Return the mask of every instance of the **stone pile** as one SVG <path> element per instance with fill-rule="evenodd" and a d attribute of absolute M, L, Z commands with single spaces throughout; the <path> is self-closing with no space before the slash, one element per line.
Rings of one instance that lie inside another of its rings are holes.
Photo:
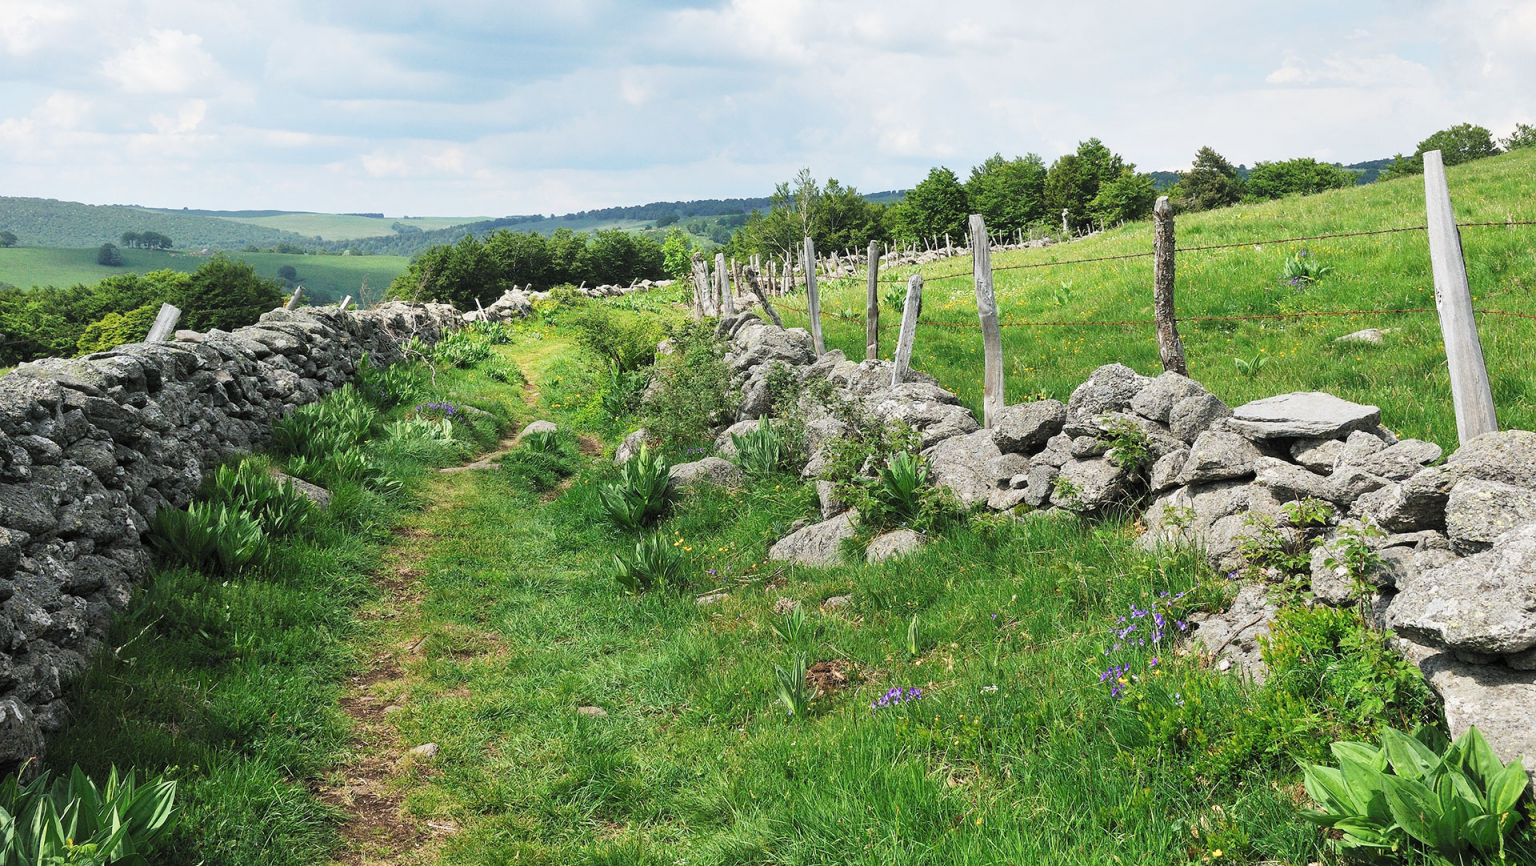
<path fill-rule="evenodd" d="M 551 294 L 547 291 L 535 291 L 530 288 L 505 291 L 502 296 L 482 310 L 474 310 L 463 314 L 464 322 L 485 321 L 497 322 L 526 317 L 532 313 L 534 301 L 545 299 Z M 641 280 L 629 286 L 605 285 L 577 288 L 578 293 L 590 298 L 603 298 L 616 297 L 650 289 L 672 286 L 673 280 Z"/>
<path fill-rule="evenodd" d="M 963 503 L 1003 511 L 1065 511 L 1088 515 L 1145 504 L 1143 545 L 1194 544 L 1219 571 L 1235 574 L 1243 567 L 1242 545 L 1266 524 L 1284 527 L 1294 518 L 1286 504 L 1312 498 L 1331 505 L 1332 516 L 1313 557 L 1312 586 L 1319 601 L 1354 605 L 1357 589 L 1328 564 L 1347 536 L 1361 537 L 1381 560 L 1369 576 L 1369 608 L 1400 635 L 1405 654 L 1417 661 L 1444 698 L 1453 733 L 1475 722 L 1506 761 L 1519 753 L 1536 760 L 1536 434 L 1523 431 L 1491 433 L 1467 443 L 1442 463 L 1438 444 L 1398 437 L 1381 424 L 1380 409 L 1313 392 L 1285 394 L 1230 408 L 1193 379 L 1169 372 L 1151 379 L 1117 363 L 1099 368 L 1063 403 L 1049 399 L 1005 407 L 992 429 L 983 429 L 952 393 L 917 371 L 894 386 L 888 361 L 848 361 L 839 350 L 816 357 L 807 331 L 774 327 L 748 312 L 720 320 L 717 332 L 731 341 L 727 360 L 743 394 L 738 422 L 720 435 L 717 451 L 769 413 L 768 379 L 777 364 L 791 369 L 801 382 L 823 379 L 878 422 L 902 421 L 917 431 L 934 480 Z M 772 547 L 772 558 L 816 564 L 835 562 L 838 541 L 853 534 L 854 516 L 831 498 L 832 484 L 821 482 L 823 522 L 799 528 Z M 808 477 L 817 478 L 826 464 L 827 445 L 845 429 L 826 407 L 801 405 L 807 420 Z M 1263 616 L 1251 623 L 1223 622 L 1232 634 L 1216 642 L 1257 659 L 1253 638 L 1268 626 Z M 1261 613 L 1266 607 L 1254 596 L 1247 603 Z"/>
<path fill-rule="evenodd" d="M 201 484 L 203 473 L 223 459 L 265 442 L 271 422 L 300 405 L 313 402 L 350 380 L 363 353 L 381 365 L 400 359 L 399 343 L 413 335 L 430 342 L 462 322 L 451 306 L 394 304 L 348 313 L 329 307 L 269 311 L 257 324 L 230 332 L 178 331 L 173 343 L 131 344 L 76 359 L 52 359 L 21 365 L 0 380 L 0 770 L 8 771 L 42 751 L 42 735 L 64 723 L 63 689 L 100 648 L 113 613 L 122 610 L 150 561 L 142 537 L 161 506 L 185 506 Z"/>

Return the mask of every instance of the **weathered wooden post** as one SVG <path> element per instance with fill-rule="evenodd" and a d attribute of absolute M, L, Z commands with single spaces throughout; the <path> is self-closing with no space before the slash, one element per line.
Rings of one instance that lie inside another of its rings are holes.
<path fill-rule="evenodd" d="M 917 323 L 921 308 L 923 281 L 920 274 L 913 274 L 909 279 L 903 309 L 902 320 L 894 360 L 892 382 L 892 387 L 901 384 L 909 367 Z"/>
<path fill-rule="evenodd" d="M 173 335 L 182 310 L 167 303 L 163 303 L 157 314 L 156 318 L 150 329 L 145 341 L 151 343 L 167 342 Z"/>
<path fill-rule="evenodd" d="M 715 260 L 715 287 L 718 294 L 718 302 L 717 307 L 722 315 L 734 315 L 734 304 L 731 297 L 732 289 L 730 282 L 730 276 L 723 253 L 717 253 Z"/>
<path fill-rule="evenodd" d="M 1498 430 L 1496 412 L 1475 318 L 1459 232 L 1449 194 L 1442 154 L 1439 150 L 1423 153 L 1428 233 L 1436 304 L 1446 350 L 1459 441 L 1463 444 L 1480 435 Z"/>
<path fill-rule="evenodd" d="M 750 289 L 774 324 L 779 327 L 783 327 L 782 319 L 769 302 L 768 293 L 764 288 L 760 270 L 754 265 L 748 268 L 747 279 Z"/>
<path fill-rule="evenodd" d="M 474 299 L 477 307 L 477 311 L 483 316 L 484 312 L 483 306 L 478 296 Z"/>
<path fill-rule="evenodd" d="M 293 310 L 297 308 L 302 297 L 304 289 L 302 285 L 296 287 L 290 298 L 284 306 L 284 310 Z"/>
<path fill-rule="evenodd" d="M 972 214 L 969 219 L 973 259 L 973 275 L 984 348 L 985 369 L 984 373 L 983 426 L 990 428 L 1005 406 L 1003 358 L 1000 328 L 993 284 L 993 275 L 990 262 L 990 242 L 982 215 Z"/>
<path fill-rule="evenodd" d="M 1188 376 L 1186 357 L 1177 328 L 1174 297 L 1175 287 L 1175 220 L 1167 195 L 1157 198 L 1154 208 L 1154 310 L 1159 353 L 1164 370 Z"/>
<path fill-rule="evenodd" d="M 1062 229 L 1063 235 L 1070 235 L 1069 219 L 1069 209 L 1064 208 L 1061 215 L 1062 219 Z"/>
<path fill-rule="evenodd" d="M 871 240 L 868 249 L 868 265 L 866 303 L 866 360 L 878 359 L 878 331 L 879 311 L 878 276 L 880 263 L 879 242 Z"/>
<path fill-rule="evenodd" d="M 343 298 L 339 305 L 339 310 L 344 312 L 349 308 L 353 300 L 353 296 L 349 295 Z"/>
<path fill-rule="evenodd" d="M 814 241 L 809 235 L 804 238 L 804 258 L 806 273 L 807 307 L 809 318 L 809 326 L 812 336 L 814 349 L 818 356 L 826 352 L 819 314 L 819 298 L 815 271 L 816 259 Z"/>
<path fill-rule="evenodd" d="M 701 321 L 704 316 L 713 314 L 709 302 L 708 271 L 701 254 L 695 251 L 691 258 L 691 265 L 694 293 L 694 321 Z"/>

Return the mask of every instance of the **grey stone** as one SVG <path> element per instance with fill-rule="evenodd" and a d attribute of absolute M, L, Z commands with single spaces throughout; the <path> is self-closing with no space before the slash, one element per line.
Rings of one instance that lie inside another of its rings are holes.
<path fill-rule="evenodd" d="M 1081 435 L 1073 438 L 1070 450 L 1070 456 L 1077 458 L 1087 458 L 1101 456 L 1110 450 L 1110 442 L 1096 435 Z"/>
<path fill-rule="evenodd" d="M 1125 495 L 1132 476 L 1130 472 L 1101 458 L 1073 459 L 1063 466 L 1053 488 L 1050 501 L 1053 505 L 1081 512 L 1095 512 L 1118 501 Z"/>
<path fill-rule="evenodd" d="M 1044 462 L 1034 462 L 1031 466 L 1030 472 L 1026 483 L 1024 503 L 1034 507 L 1039 507 L 1048 502 L 1053 492 L 1056 479 L 1060 473 L 1060 468 Z"/>
<path fill-rule="evenodd" d="M 852 595 L 840 595 L 827 598 L 820 606 L 826 610 L 835 610 L 849 605 L 852 601 Z"/>
<path fill-rule="evenodd" d="M 729 426 L 716 437 L 713 443 L 715 455 L 726 459 L 734 460 L 737 456 L 734 437 L 747 435 L 757 430 L 762 422 L 758 419 L 750 419 L 737 422 Z"/>
<path fill-rule="evenodd" d="M 1004 407 L 994 420 L 992 431 L 994 439 L 1000 450 L 1006 453 L 1028 454 L 1042 448 L 1049 439 L 1060 432 L 1066 417 L 1066 407 L 1058 401 L 1048 399 Z"/>
<path fill-rule="evenodd" d="M 1528 488 L 1536 488 L 1536 433 L 1519 430 L 1510 430 L 1484 434 L 1463 445 L 1446 460 L 1446 466 L 1459 468 L 1472 477 Z"/>
<path fill-rule="evenodd" d="M 1260 455 L 1255 464 L 1256 482 L 1272 489 L 1280 500 L 1329 499 L 1331 492 L 1325 477 L 1309 471 L 1301 467 L 1276 458 Z"/>
<path fill-rule="evenodd" d="M 1027 486 L 1023 488 L 1014 488 L 1010 487 L 992 490 L 986 502 L 988 508 L 995 511 L 1010 511 L 1026 500 L 1027 496 Z"/>
<path fill-rule="evenodd" d="M 988 461 L 985 470 L 985 475 L 996 479 L 995 485 L 1000 488 L 1009 488 L 1014 486 L 1012 482 L 1014 478 L 1021 476 L 1026 477 L 1031 465 L 1029 459 L 1021 454 L 1013 453 L 1004 453 L 999 456 Z"/>
<path fill-rule="evenodd" d="M 1261 642 L 1270 635 L 1273 622 L 1278 613 L 1278 606 L 1266 598 L 1262 585 L 1248 583 L 1241 587 L 1232 605 L 1224 612 L 1215 614 L 1203 612 L 1192 614 L 1191 621 L 1196 626 L 1195 637 L 1206 654 L 1214 658 L 1216 669 L 1224 671 L 1235 669 L 1251 678 L 1257 683 L 1263 683 L 1267 677 L 1267 666 L 1262 658 Z"/>
<path fill-rule="evenodd" d="M 1536 648 L 1504 656 L 1504 660 L 1509 667 L 1518 671 L 1536 671 Z"/>
<path fill-rule="evenodd" d="M 721 590 L 715 591 L 696 597 L 695 601 L 697 606 L 709 606 L 720 603 L 728 599 L 730 596 L 729 592 Z"/>
<path fill-rule="evenodd" d="M 853 537 L 855 512 L 849 511 L 822 522 L 806 526 L 791 533 L 772 545 L 769 551 L 769 559 L 815 566 L 828 566 L 839 560 L 841 541 Z"/>
<path fill-rule="evenodd" d="M 529 435 L 547 433 L 554 433 L 558 431 L 558 427 L 552 422 L 545 420 L 536 420 L 526 424 L 514 439 L 519 442 Z"/>
<path fill-rule="evenodd" d="M 1536 645 L 1536 524 L 1530 524 L 1502 536 L 1491 549 L 1415 577 L 1392 604 L 1390 624 L 1404 635 L 1457 649 L 1492 654 L 1520 653 Z"/>
<path fill-rule="evenodd" d="M 744 483 L 745 477 L 741 469 L 729 461 L 711 456 L 701 460 L 672 466 L 669 472 L 669 487 L 676 489 L 700 488 L 708 486 L 725 487 L 737 487 Z"/>
<path fill-rule="evenodd" d="M 1182 400 L 1207 394 L 1206 390 L 1199 382 L 1172 371 L 1167 371 L 1154 378 L 1134 396 L 1130 404 L 1130 410 L 1147 419 L 1165 424 L 1169 423 L 1173 408 Z"/>
<path fill-rule="evenodd" d="M 316 507 L 323 510 L 329 507 L 332 500 L 332 495 L 331 491 L 302 479 L 279 472 L 275 472 L 273 478 L 281 486 L 291 485 L 294 491 L 314 503 Z"/>
<path fill-rule="evenodd" d="M 1072 450 L 1073 437 L 1063 433 L 1049 439 L 1045 449 L 1031 458 L 1032 466 L 1044 464 L 1059 468 L 1072 458 Z"/>
<path fill-rule="evenodd" d="M 407 755 L 412 758 L 423 761 L 430 761 L 436 758 L 440 751 L 440 747 L 436 743 L 430 742 L 415 747 L 407 751 Z"/>
<path fill-rule="evenodd" d="M 1185 398 L 1176 403 L 1170 411 L 1169 427 L 1174 436 L 1187 443 L 1192 443 L 1200 434 L 1231 417 L 1232 411 L 1223 401 L 1211 394 L 1203 394 Z"/>
<path fill-rule="evenodd" d="M 0 700 L 0 764 L 15 766 L 31 758 L 41 757 L 44 746 L 42 731 L 27 706 L 13 697 Z"/>
<path fill-rule="evenodd" d="M 1408 439 L 1386 447 L 1360 459 L 1349 459 L 1342 461 L 1375 475 L 1397 481 L 1406 480 L 1422 470 L 1424 466 L 1437 460 L 1442 456 L 1442 449 L 1436 444 L 1422 440 Z"/>
<path fill-rule="evenodd" d="M 1106 412 L 1129 410 L 1132 399 L 1151 381 L 1122 364 L 1109 364 L 1096 369 L 1083 384 L 1074 390 L 1067 405 L 1067 424 L 1090 424 L 1093 417 Z"/>
<path fill-rule="evenodd" d="M 1178 485 L 1178 480 L 1189 455 L 1189 449 L 1185 448 L 1166 454 L 1155 461 L 1150 471 L 1148 487 L 1152 493 L 1160 493 Z"/>
<path fill-rule="evenodd" d="M 804 366 L 816 360 L 813 343 L 808 332 L 803 329 L 782 329 L 762 323 L 754 317 L 736 331 L 732 339 L 733 348 L 731 365 L 734 370 L 741 371 L 772 361 L 780 361 L 792 366 Z"/>
<path fill-rule="evenodd" d="M 866 550 L 866 562 L 873 564 L 896 558 L 920 549 L 926 542 L 926 537 L 910 529 L 899 529 L 880 535 L 871 541 Z"/>
<path fill-rule="evenodd" d="M 647 445 L 649 435 L 645 428 L 640 428 L 626 435 L 620 443 L 615 452 L 614 461 L 616 465 L 623 465 L 638 455 L 641 449 Z"/>
<path fill-rule="evenodd" d="M 932 484 L 948 490 L 964 505 L 984 504 L 996 486 L 997 478 L 990 475 L 988 468 L 991 461 L 1002 456 L 989 430 L 979 430 L 973 433 L 948 438 L 923 452 L 929 463 Z"/>
<path fill-rule="evenodd" d="M 1227 423 L 1236 431 L 1257 438 L 1330 438 L 1376 426 L 1380 420 L 1380 411 L 1377 407 L 1353 403 L 1323 392 L 1297 392 L 1254 401 L 1237 408 Z"/>
<path fill-rule="evenodd" d="M 1360 466 L 1364 460 L 1375 454 L 1384 450 L 1387 446 L 1386 442 L 1371 433 L 1361 430 L 1353 430 L 1345 437 L 1343 447 L 1337 462 L 1337 466 L 1351 465 Z"/>
<path fill-rule="evenodd" d="M 1308 470 L 1317 473 L 1326 474 L 1331 473 L 1338 464 L 1339 459 L 1344 450 L 1344 443 L 1336 439 L 1302 439 L 1293 443 L 1290 448 L 1290 454 L 1293 460 Z"/>
<path fill-rule="evenodd" d="M 1397 329 L 1384 329 L 1368 328 L 1335 338 L 1333 342 L 1338 343 L 1361 343 L 1379 345 L 1385 342 L 1385 334 Z"/>
<path fill-rule="evenodd" d="M 970 411 L 959 405 L 954 395 L 938 387 L 916 382 L 906 382 L 899 385 L 871 395 L 865 401 L 866 408 L 874 419 L 882 423 L 898 422 L 909 426 L 919 434 L 922 447 L 926 449 L 946 439 L 971 433 L 980 428 Z"/>
<path fill-rule="evenodd" d="M 1326 478 L 1326 499 L 1338 503 L 1354 502 L 1367 494 L 1387 486 L 1390 482 L 1385 479 L 1353 466 L 1341 466 Z"/>
<path fill-rule="evenodd" d="M 1234 433 L 1219 431 L 1207 431 L 1199 435 L 1193 444 L 1180 476 L 1180 483 L 1185 485 L 1248 477 L 1254 474 L 1260 453 L 1256 447 L 1245 438 Z"/>
<path fill-rule="evenodd" d="M 1447 532 L 1456 550 L 1464 554 L 1485 550 L 1500 536 L 1516 527 L 1536 520 L 1536 490 L 1470 477 L 1458 483 L 1452 488 L 1446 504 L 1445 521 Z"/>
<path fill-rule="evenodd" d="M 1459 737 L 1475 725 L 1500 759 L 1506 763 L 1520 756 L 1526 766 L 1536 764 L 1536 671 L 1514 671 L 1499 665 L 1476 666 L 1459 661 L 1450 653 L 1435 653 L 1420 661 L 1419 665 L 1430 685 L 1442 697 L 1447 724 L 1453 738 Z"/>
<path fill-rule="evenodd" d="M 820 479 L 815 482 L 820 508 L 820 515 L 824 521 L 847 510 L 847 505 L 836 496 L 836 484 L 830 480 Z"/>
<path fill-rule="evenodd" d="M 1133 430 L 1144 440 L 1151 457 L 1155 459 L 1186 447 L 1185 443 L 1173 435 L 1165 425 L 1130 413 L 1111 412 L 1102 414 L 1093 418 L 1093 424 L 1104 438 L 1112 440 Z"/>
<path fill-rule="evenodd" d="M 1358 497 L 1355 506 L 1357 512 L 1369 517 L 1382 528 L 1392 532 L 1409 532 L 1444 526 L 1444 513 L 1450 490 L 1462 477 L 1461 471 L 1448 467 L 1431 467 L 1422 470 L 1400 484 L 1385 485 Z"/>
<path fill-rule="evenodd" d="M 1181 487 L 1156 498 L 1145 514 L 1147 530 L 1137 543 L 1146 550 L 1169 545 L 1191 544 L 1201 549 L 1212 567 L 1221 572 L 1234 572 L 1244 567 L 1241 547 L 1243 540 L 1255 534 L 1251 515 L 1260 515 L 1276 521 L 1283 517 L 1282 503 L 1265 486 L 1237 481 L 1221 481 L 1213 483 Z"/>

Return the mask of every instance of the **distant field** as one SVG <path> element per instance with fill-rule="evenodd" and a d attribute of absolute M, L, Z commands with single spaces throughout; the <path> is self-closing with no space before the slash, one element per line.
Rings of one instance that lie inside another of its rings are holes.
<path fill-rule="evenodd" d="M 185 253 L 124 249 L 125 267 L 103 267 L 95 263 L 96 249 L 4 248 L 0 250 L 0 282 L 25 287 L 44 285 L 66 286 L 78 283 L 93 284 L 106 277 L 124 273 L 166 269 L 193 272 L 207 258 Z M 284 265 L 293 265 L 310 298 L 319 301 L 336 301 L 348 294 L 356 296 L 365 277 L 373 293 L 380 292 L 407 267 L 409 259 L 398 256 L 322 256 L 270 253 L 236 253 L 232 257 L 250 262 L 261 276 L 276 280 L 278 269 Z"/>
<path fill-rule="evenodd" d="M 231 221 L 292 232 L 312 237 L 318 236 L 328 241 L 352 239 L 393 234 L 392 225 L 397 222 L 429 231 L 485 220 L 489 217 L 430 217 L 403 219 L 386 217 L 381 219 L 368 217 L 333 214 L 305 213 L 285 213 L 280 215 L 252 217 L 236 216 L 219 217 Z"/>

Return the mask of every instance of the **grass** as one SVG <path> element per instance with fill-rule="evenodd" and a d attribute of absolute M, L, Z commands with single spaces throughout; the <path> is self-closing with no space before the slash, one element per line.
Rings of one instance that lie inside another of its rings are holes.
<path fill-rule="evenodd" d="M 96 249 L 70 249 L 14 247 L 0 249 L 0 282 L 18 286 L 93 284 L 107 277 L 124 273 L 167 269 L 191 273 L 207 259 L 190 253 L 123 249 L 124 267 L 107 267 L 96 264 Z M 295 268 L 309 298 L 322 302 L 335 302 L 347 295 L 358 296 L 360 287 L 366 278 L 373 296 L 381 295 L 392 280 L 406 269 L 409 259 L 398 256 L 320 256 L 291 254 L 228 252 L 230 257 L 250 262 L 262 278 L 277 279 L 279 267 L 290 265 Z"/>
<path fill-rule="evenodd" d="M 327 241 L 353 239 L 393 234 L 392 225 L 397 222 L 429 231 L 490 219 L 486 217 L 449 217 L 377 218 L 339 214 L 305 213 L 294 212 L 267 216 L 224 216 L 219 218 L 291 232 L 311 237 L 318 236 Z"/>
<path fill-rule="evenodd" d="M 1438 320 L 1430 313 L 1180 324 L 1191 375 L 1233 405 L 1291 390 L 1320 390 L 1383 407 L 1384 423 L 1400 433 L 1456 446 L 1455 424 Z M 1179 254 L 1176 303 L 1181 317 L 1435 307 L 1424 232 L 1403 233 Z M 1007 398 L 1011 403 L 1046 395 L 1063 401 L 1091 370 L 1117 360 L 1151 376 L 1161 370 L 1152 326 L 1006 327 L 1008 321 L 1063 323 L 1152 319 L 1150 257 L 1081 265 L 996 271 L 995 288 L 1003 330 Z M 1420 225 L 1425 221 L 1422 178 L 1408 178 L 1311 196 L 1178 217 L 1178 244 L 1184 247 Z M 932 374 L 979 414 L 983 361 L 968 257 L 925 265 L 925 306 L 913 353 L 913 366 Z M 1536 225 L 1510 228 L 1464 228 L 1462 234 L 1475 306 L 1528 313 L 1536 280 Z M 1536 320 L 1482 315 L 1478 324 L 1502 427 L 1536 428 Z M 1459 222 L 1536 219 L 1529 178 L 1536 167 L 1536 150 L 1527 149 L 1450 168 L 1449 183 Z M 993 255 L 993 268 L 1148 252 L 1151 248 L 1151 223 L 1135 223 L 1073 244 Z M 822 306 L 827 346 L 863 358 L 864 280 L 824 283 Z M 1278 281 L 1285 261 L 1302 248 L 1336 270 L 1317 285 L 1296 290 Z M 1333 343 L 1335 337 L 1368 327 L 1397 329 L 1382 346 Z M 882 308 L 881 357 L 892 357 L 900 315 Z M 1235 361 L 1269 360 L 1252 377 L 1240 372 Z M 805 326 L 804 314 L 785 312 L 786 324 Z M 911 268 L 881 274 L 904 281 Z M 847 310 L 858 322 L 832 318 Z M 803 308 L 804 297 L 785 300 Z M 960 272 L 961 278 L 927 279 Z"/>

